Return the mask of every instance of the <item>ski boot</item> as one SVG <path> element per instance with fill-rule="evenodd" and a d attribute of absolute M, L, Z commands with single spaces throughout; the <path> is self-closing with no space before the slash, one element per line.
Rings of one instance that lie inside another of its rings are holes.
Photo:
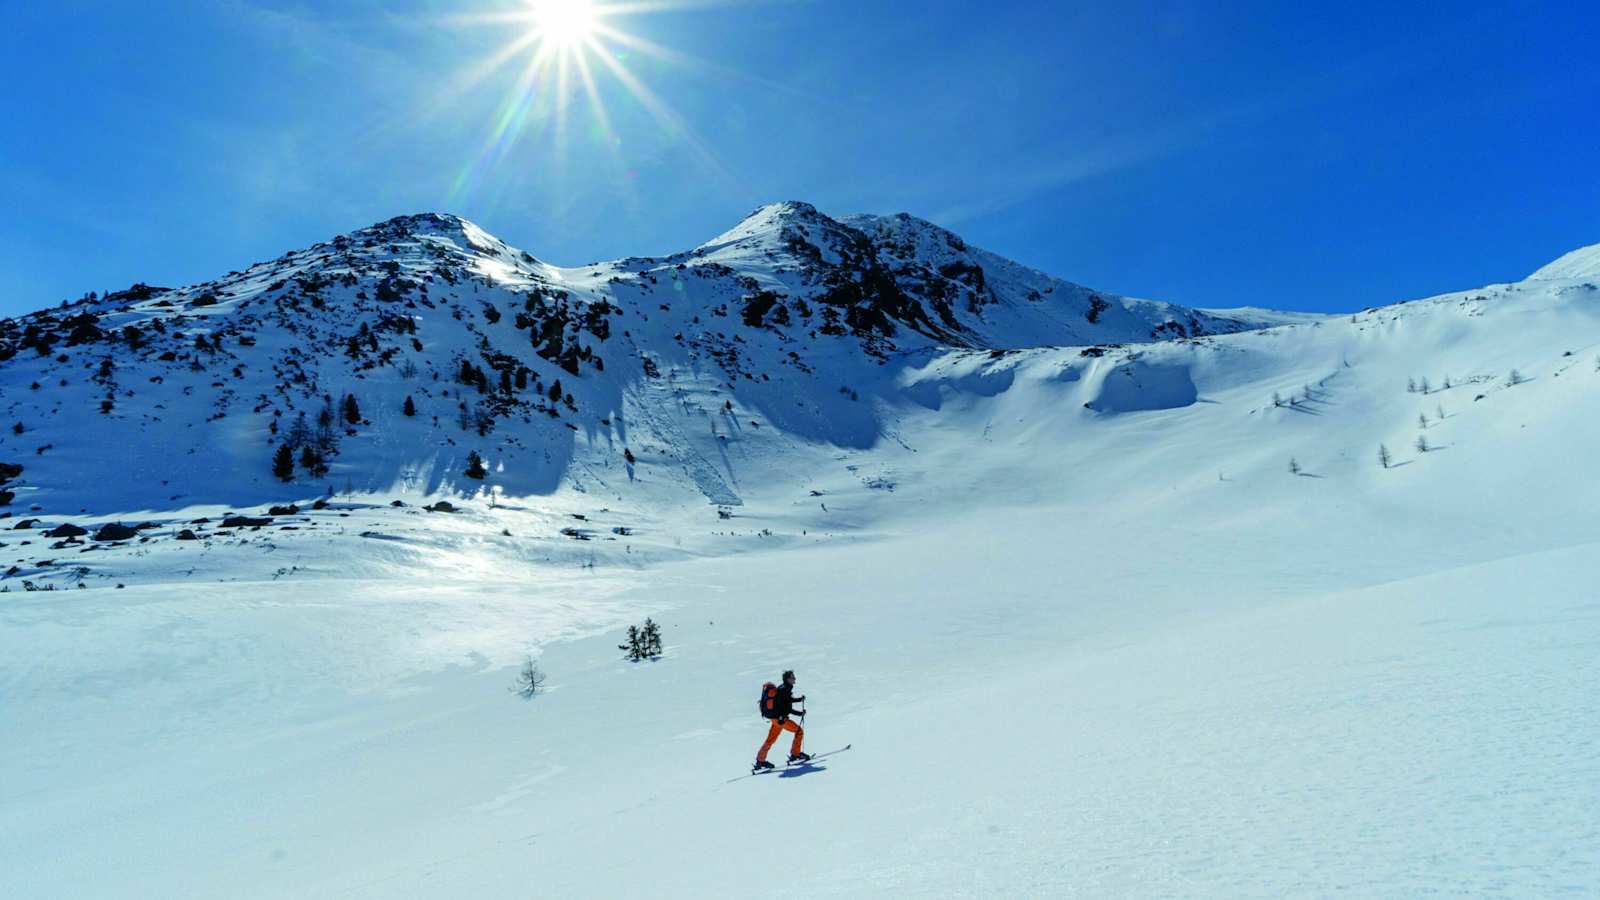
<path fill-rule="evenodd" d="M 811 761 L 811 755 L 803 752 L 791 754 L 788 759 L 788 764 L 793 765 L 797 763 L 805 763 Z"/>
<path fill-rule="evenodd" d="M 752 769 L 752 775 L 763 771 L 774 769 L 775 765 L 770 762 L 763 760 L 757 760 Z"/>

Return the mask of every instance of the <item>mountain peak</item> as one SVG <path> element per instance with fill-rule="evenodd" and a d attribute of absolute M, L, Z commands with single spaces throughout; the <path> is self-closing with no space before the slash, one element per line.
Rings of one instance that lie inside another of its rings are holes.
<path fill-rule="evenodd" d="M 763 235 L 775 235 L 792 226 L 811 224 L 823 224 L 838 228 L 838 223 L 820 212 L 814 205 L 800 201 L 783 201 L 762 205 L 747 215 L 731 228 L 697 248 L 701 251 L 711 251 Z"/>
<path fill-rule="evenodd" d="M 1528 280 L 1552 280 L 1600 277 L 1600 244 L 1593 244 L 1573 250 L 1537 270 L 1528 276 Z"/>

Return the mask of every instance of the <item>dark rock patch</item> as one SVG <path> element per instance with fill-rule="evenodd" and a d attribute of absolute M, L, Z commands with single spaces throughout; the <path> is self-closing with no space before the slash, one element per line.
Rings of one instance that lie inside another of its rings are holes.
<path fill-rule="evenodd" d="M 93 539 L 98 542 L 118 541 L 127 540 L 136 537 L 138 533 L 137 529 L 126 526 L 119 523 L 110 523 L 101 527 L 95 534 Z"/>

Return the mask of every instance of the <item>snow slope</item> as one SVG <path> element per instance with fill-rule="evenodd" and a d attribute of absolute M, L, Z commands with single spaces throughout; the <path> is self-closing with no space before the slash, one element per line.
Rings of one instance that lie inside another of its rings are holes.
<path fill-rule="evenodd" d="M 577 437 L 553 487 L 497 474 L 456 512 L 422 512 L 431 482 L 343 494 L 257 530 L 48 551 L 94 561 L 84 583 L 128 588 L 6 593 L 0 601 L 0 710 L 10 750 L 0 761 L 0 870 L 16 896 L 610 897 L 647 891 L 660 896 L 1247 896 L 1588 895 L 1600 890 L 1600 705 L 1600 519 L 1592 450 L 1600 441 L 1600 290 L 1586 277 L 1538 279 L 1254 331 L 1118 346 L 977 346 L 933 338 L 907 326 L 786 341 L 810 371 L 706 361 L 705 346 L 671 338 L 720 294 L 680 270 L 692 306 L 629 329 L 658 366 L 604 408 L 599 375 L 580 360 L 582 402 L 543 416 Z M 794 773 L 740 779 L 765 729 L 752 708 L 760 682 L 797 669 L 812 749 L 852 748 Z M 603 466 L 583 430 L 597 408 L 627 423 L 638 464 Z M 666 626 L 667 655 L 653 664 L 620 660 L 618 630 L 649 615 Z M 690 253 L 771 261 L 754 225 Z M 529 652 L 550 675 L 546 694 L 524 702 L 505 690 Z M 411 447 L 376 422 L 345 438 L 344 461 L 367 439 Z M 129 517 L 215 518 L 228 508 L 148 507 Z M 549 274 L 511 251 L 492 252 L 530 283 Z M 822 269 L 764 273 L 798 294 Z M 973 344 L 1004 318 L 958 318 Z M 54 503 L 82 487 L 44 482 L 35 496 Z M 623 261 L 595 274 L 679 270 Z M 72 584 L 60 565 L 40 569 L 43 584 Z M 51 521 L 104 521 L 103 509 Z"/>
<path fill-rule="evenodd" d="M 1564 280 L 1600 278 L 1600 243 L 1573 250 L 1539 269 L 1529 276 L 1529 280 Z"/>

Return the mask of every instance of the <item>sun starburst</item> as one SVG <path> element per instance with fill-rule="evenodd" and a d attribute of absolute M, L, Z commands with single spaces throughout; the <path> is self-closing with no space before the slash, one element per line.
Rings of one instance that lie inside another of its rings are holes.
<path fill-rule="evenodd" d="M 693 64 L 692 59 L 627 31 L 622 21 L 631 16 L 707 5 L 705 0 L 517 0 L 501 11 L 454 17 L 457 23 L 493 26 L 513 32 L 510 40 L 462 74 L 456 89 L 463 93 L 479 87 L 501 72 L 521 63 L 510 89 L 502 99 L 480 152 L 459 174 L 452 189 L 452 201 L 474 192 L 510 155 L 516 145 L 531 134 L 546 135 L 555 163 L 566 162 L 574 106 L 580 106 L 593 127 L 590 131 L 624 169 L 617 136 L 604 99 L 611 84 L 621 87 L 630 101 L 656 121 L 659 132 L 682 144 L 714 172 L 725 177 L 726 172 L 711 151 L 674 110 L 658 97 L 630 66 L 630 57 L 637 55 L 668 63 Z"/>

